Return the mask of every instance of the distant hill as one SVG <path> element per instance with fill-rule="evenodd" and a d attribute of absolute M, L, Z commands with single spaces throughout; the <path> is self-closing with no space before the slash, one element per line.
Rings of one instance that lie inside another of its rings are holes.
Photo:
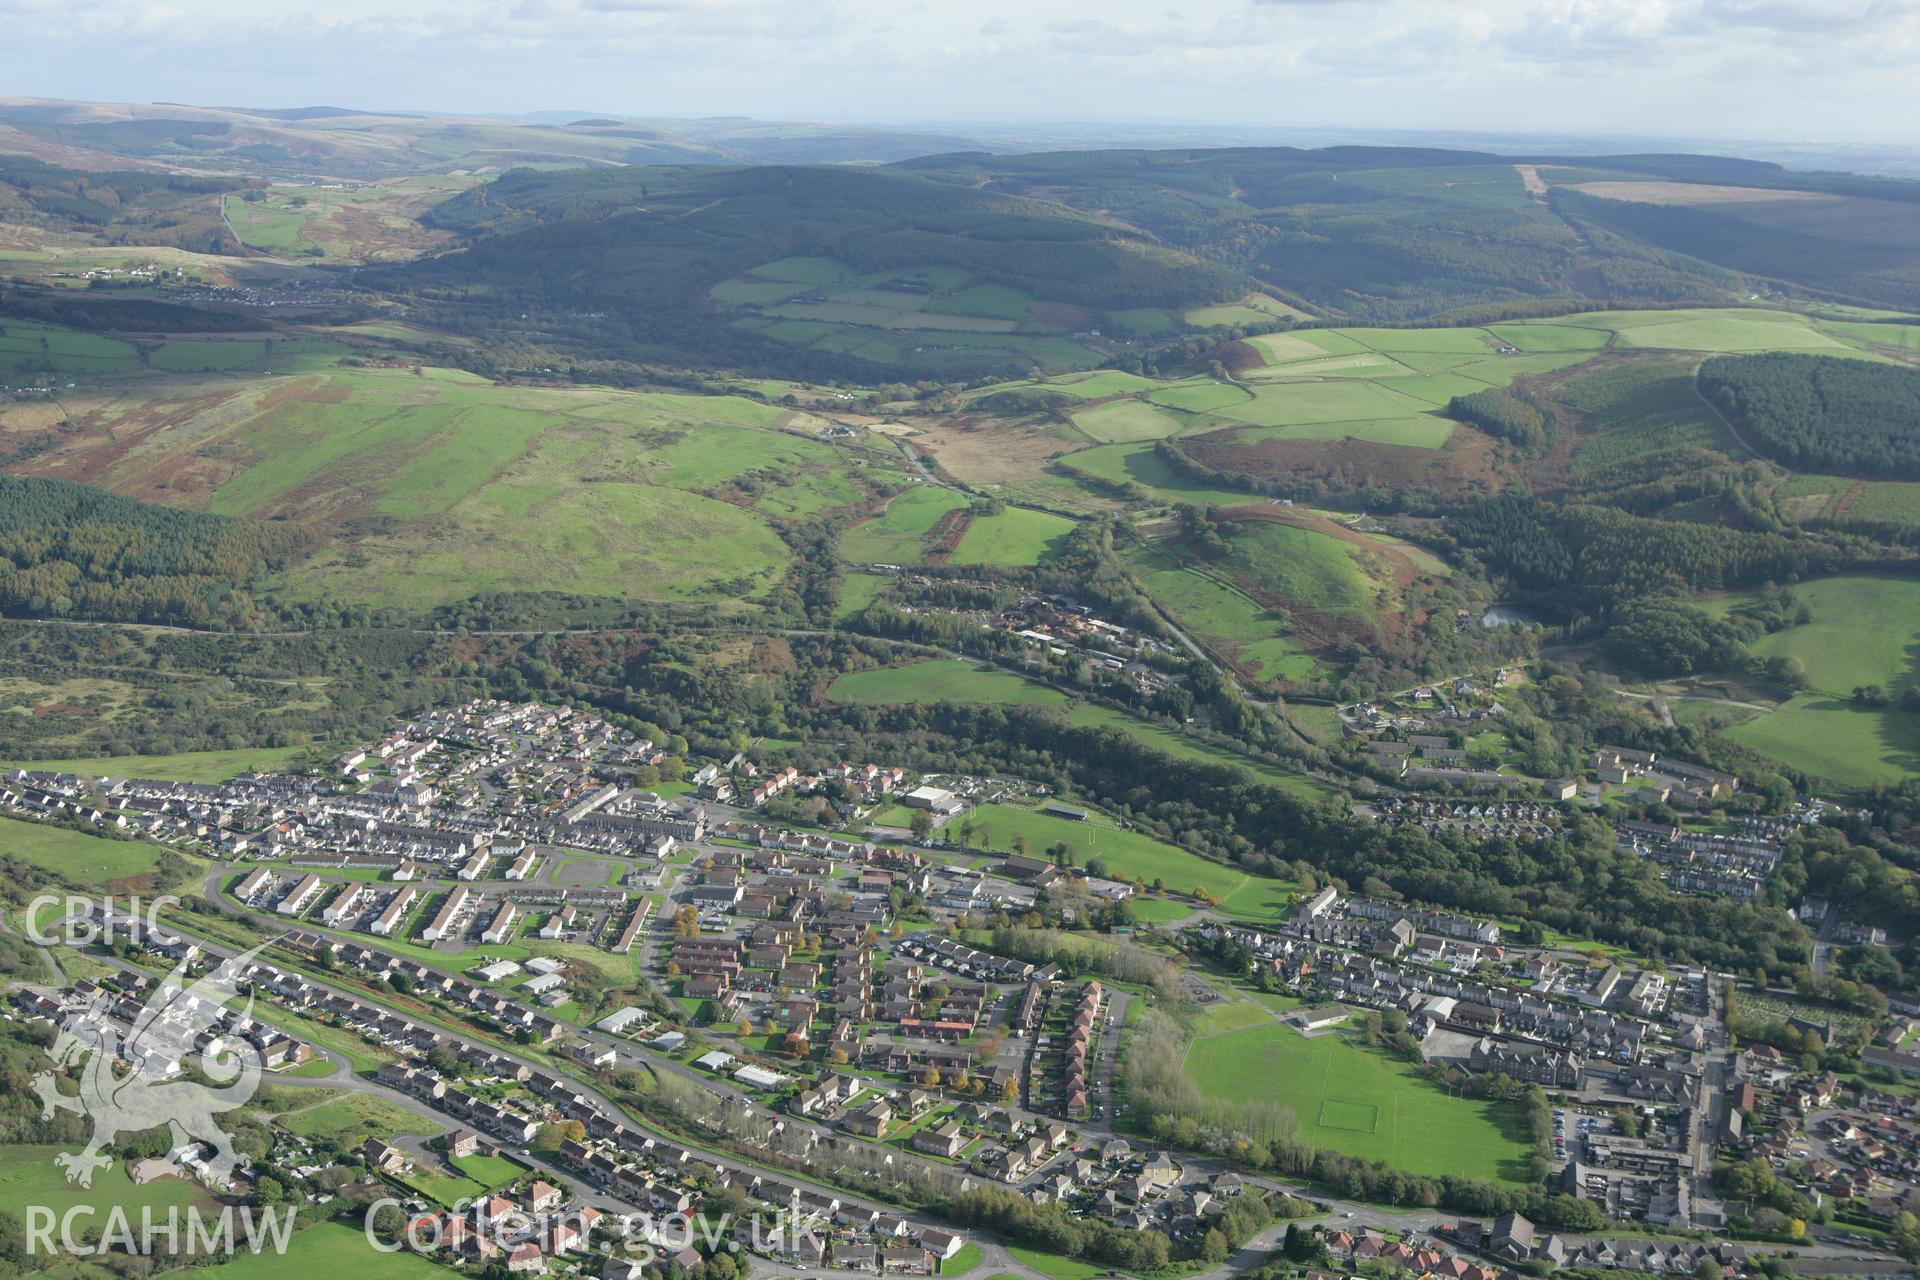
<path fill-rule="evenodd" d="M 414 174 L 509 169 L 516 166 L 633 165 L 672 163 L 882 163 L 975 146 L 969 138 L 950 134 L 736 118 L 633 120 L 578 113 L 547 113 L 520 118 L 379 112 L 327 106 L 281 109 L 200 107 L 177 103 L 111 104 L 0 97 L 0 154 L 15 153 L 83 168 L 179 168 L 244 172 L 256 176 L 368 180 Z"/>
<path fill-rule="evenodd" d="M 192 107 L 173 104 L 108 104 L 0 98 L 0 153 L 23 154 L 78 168 L 132 168 L 244 173 L 270 177 L 328 177 L 359 180 L 458 170 L 503 170 L 522 165 L 601 165 L 728 161 L 729 155 L 712 145 L 654 128 L 630 132 L 567 127 L 488 117 L 422 116 L 320 107 L 281 111 Z"/>
<path fill-rule="evenodd" d="M 256 186 L 255 179 L 230 175 L 186 176 L 139 170 L 84 171 L 67 168 L 27 156 L 0 154 L 0 222 L 77 231 L 149 245 L 166 245 L 215 254 L 234 253 L 239 247 L 220 218 L 219 194 Z"/>
<path fill-rule="evenodd" d="M 902 169 L 987 190 L 1045 198 L 1119 218 L 1201 258 L 1248 272 L 1267 286 L 1323 315 L 1367 322 L 1397 323 L 1517 309 L 1530 302 L 1585 299 L 1617 306 L 1724 301 L 1734 292 L 1775 280 L 1834 297 L 1895 306 L 1920 306 L 1920 182 L 1786 171 L 1776 164 L 1714 156 L 1644 155 L 1562 158 L 1409 147 L 1266 148 L 929 156 L 901 163 Z"/>
<path fill-rule="evenodd" d="M 1195 308 L 1262 290 L 1318 319 L 1387 324 L 1482 320 L 1594 307 L 1717 305 L 1780 292 L 1883 305 L 1920 304 L 1920 183 L 1786 172 L 1774 164 L 1717 157 L 1637 155 L 1571 161 L 1401 147 L 1329 147 L 1060 152 L 1009 156 L 970 151 L 910 159 L 887 167 L 691 166 L 512 172 L 437 206 L 425 220 L 465 238 L 461 250 L 367 278 L 375 287 L 530 317 L 554 346 L 625 359 L 730 365 L 812 376 L 909 377 L 1083 367 L 1123 354 L 1130 340 L 1178 336 Z M 709 133 L 751 132 L 752 122 L 717 121 Z"/>
<path fill-rule="evenodd" d="M 515 172 L 438 205 L 426 221 L 466 237 L 465 248 L 405 266 L 362 274 L 363 282 L 444 310 L 438 321 L 456 326 L 503 314 L 545 317 L 549 338 L 641 359 L 748 367 L 768 364 L 827 377 L 841 373 L 1022 371 L 1035 365 L 1098 364 L 1101 354 L 1056 346 L 1108 315 L 1142 309 L 1193 307 L 1246 293 L 1244 275 L 1169 249 L 1152 236 L 1117 220 L 1018 195 L 973 189 L 903 170 L 814 166 L 681 167 Z M 894 346 L 885 337 L 909 331 L 916 335 Z"/>

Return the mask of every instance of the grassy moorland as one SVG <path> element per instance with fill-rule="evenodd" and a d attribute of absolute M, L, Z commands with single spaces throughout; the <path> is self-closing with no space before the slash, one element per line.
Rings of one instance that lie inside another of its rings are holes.
<path fill-rule="evenodd" d="M 842 449 L 779 428 L 792 415 L 776 407 L 737 397 L 509 387 L 451 371 L 339 368 L 287 380 L 204 383 L 163 380 L 76 400 L 88 426 L 32 460 L 33 473 L 83 481 L 155 502 L 302 525 L 318 534 L 317 553 L 280 579 L 286 593 L 308 599 L 428 608 L 486 591 L 545 590 L 621 599 L 740 602 L 768 590 L 790 557 L 775 526 L 864 502 L 868 489 Z"/>
<path fill-rule="evenodd" d="M 299 184 L 269 186 L 252 199 L 228 194 L 224 200 L 225 215 L 242 243 L 278 256 L 311 258 L 348 263 L 407 260 L 446 241 L 448 234 L 422 225 L 418 217 L 436 204 L 476 183 L 473 175 L 423 175 L 356 186 L 321 187 Z"/>

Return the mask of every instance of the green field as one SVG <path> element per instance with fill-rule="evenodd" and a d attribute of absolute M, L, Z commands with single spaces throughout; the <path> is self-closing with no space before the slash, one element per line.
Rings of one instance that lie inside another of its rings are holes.
<path fill-rule="evenodd" d="M 1414 1174 L 1469 1175 L 1522 1183 L 1528 1177 L 1530 1149 L 1512 1112 L 1498 1103 L 1452 1098 L 1417 1075 L 1409 1065 L 1349 1043 L 1339 1033 L 1306 1037 L 1290 1027 L 1269 1023 L 1200 1036 L 1191 1045 L 1185 1071 L 1205 1097 L 1229 1104 L 1274 1103 L 1293 1111 L 1302 1140 L 1351 1156 L 1384 1161 Z"/>
<path fill-rule="evenodd" d="M 1802 582 L 1793 588 L 1797 598 L 1811 607 L 1814 620 L 1760 637 L 1750 648 L 1761 657 L 1790 656 L 1803 662 L 1812 686 L 1777 708 L 1726 730 L 1729 737 L 1810 773 L 1850 787 L 1902 780 L 1920 771 L 1920 716 L 1897 707 L 1900 692 L 1920 679 L 1920 581 L 1868 575 L 1850 575 Z M 1870 684 L 1882 684 L 1897 704 L 1881 710 L 1852 703 L 1853 688 Z"/>
<path fill-rule="evenodd" d="M 27 375 L 43 373 L 59 375 L 95 374 L 133 374 L 141 370 L 140 353 L 131 343 L 36 322 L 0 317 L 0 374 Z"/>
<path fill-rule="evenodd" d="M 887 575 L 851 572 L 842 575 L 835 610 L 836 618 L 843 619 L 853 617 L 862 611 L 890 585 L 891 580 Z"/>
<path fill-rule="evenodd" d="M 977 315 L 1012 320 L 1022 316 L 1033 303 L 1032 296 L 1021 290 L 1002 285 L 982 283 L 969 286 L 944 299 L 938 299 L 929 306 L 957 315 Z"/>
<path fill-rule="evenodd" d="M 958 702 L 1034 705 L 1054 705 L 1065 701 L 1065 696 L 1054 689 L 1028 682 L 1011 674 L 953 659 L 932 659 L 903 666 L 848 673 L 837 678 L 826 694 L 833 701 L 884 705 L 913 703 Z"/>
<path fill-rule="evenodd" d="M 318 1105 L 287 1112 L 278 1117 L 277 1122 L 289 1131 L 311 1139 L 328 1139 L 347 1147 L 356 1146 L 369 1137 L 392 1138 L 399 1135 L 431 1136 L 441 1132 L 443 1127 L 396 1104 L 369 1094 L 352 1093 Z"/>
<path fill-rule="evenodd" d="M 1794 313 L 1753 309 L 1698 309 L 1665 311 L 1627 311 L 1582 313 L 1542 323 L 1616 333 L 1619 346 L 1672 350 L 1735 353 L 1786 350 L 1827 350 L 1849 355 L 1853 350 L 1840 340 L 1818 331 L 1807 317 Z"/>
<path fill-rule="evenodd" d="M 1090 1280 L 1105 1273 L 1105 1268 L 1079 1259 L 1019 1246 L 1008 1245 L 1007 1252 L 1017 1263 L 1056 1280 Z M 988 1277 L 988 1280 L 1002 1280 L 1002 1277 Z"/>
<path fill-rule="evenodd" d="M 963 1246 L 952 1257 L 941 1264 L 939 1274 L 956 1277 L 967 1274 L 981 1265 L 984 1256 L 981 1248 L 978 1244 L 970 1243 Z"/>
<path fill-rule="evenodd" d="M 1317 677 L 1322 667 L 1279 614 L 1213 569 L 1187 566 L 1165 549 L 1149 544 L 1130 549 L 1124 557 L 1147 591 L 1184 626 L 1227 657 L 1253 679 L 1303 681 Z M 1242 558 L 1259 572 L 1295 576 L 1291 565 L 1258 563 L 1249 555 Z"/>
<path fill-rule="evenodd" d="M 1877 323 L 1854 321 L 1822 321 L 1816 327 L 1846 341 L 1863 347 L 1884 349 L 1910 356 L 1920 355 L 1920 324 L 1908 323 Z"/>
<path fill-rule="evenodd" d="M 1371 616 L 1390 596 L 1392 581 L 1381 556 L 1329 532 L 1270 520 L 1241 520 L 1232 525 L 1224 556 L 1190 564 L 1163 545 L 1147 542 L 1124 553 L 1145 588 L 1184 626 L 1228 656 L 1253 679 L 1311 679 L 1319 670 L 1308 635 L 1300 634 L 1300 616 L 1330 620 L 1344 616 Z"/>
<path fill-rule="evenodd" d="M 1059 462 L 1065 469 L 1111 483 L 1137 485 L 1153 500 L 1164 502 L 1208 503 L 1227 506 L 1259 501 L 1254 495 L 1243 491 L 1209 487 L 1198 484 L 1167 466 L 1149 441 L 1093 447 L 1066 455 Z"/>
<path fill-rule="evenodd" d="M 1118 443 L 1166 438 L 1178 434 L 1185 429 L 1188 419 L 1182 415 L 1143 399 L 1120 399 L 1077 410 L 1071 416 L 1074 426 L 1091 439 L 1101 443 Z"/>
<path fill-rule="evenodd" d="M 64 1171 L 53 1159 L 62 1150 L 79 1150 L 79 1140 L 68 1146 L 33 1144 L 0 1146 L 0 1200 L 16 1211 L 27 1205 L 45 1206 L 59 1216 L 78 1206 L 91 1206 L 102 1215 L 116 1207 L 124 1210 L 137 1226 L 142 1208 L 154 1208 L 156 1221 L 165 1220 L 167 1208 L 194 1205 L 213 1209 L 211 1197 L 199 1184 L 177 1178 L 164 1178 L 137 1185 L 128 1176 L 124 1159 L 116 1158 L 113 1166 L 95 1174 L 93 1188 L 83 1188 L 67 1181 Z M 80 1227 L 102 1225 L 102 1216 L 75 1219 Z"/>
<path fill-rule="evenodd" d="M 1183 902 L 1147 896 L 1138 896 L 1130 900 L 1135 916 L 1142 924 L 1162 925 L 1176 923 L 1193 914 L 1194 908 Z"/>
<path fill-rule="evenodd" d="M 949 563 L 968 565 L 1033 566 L 1055 558 L 1061 552 L 1075 524 L 1072 520 L 1045 512 L 1016 507 L 1007 507 L 995 514 L 974 517 L 948 559 Z"/>
<path fill-rule="evenodd" d="M 970 815 L 976 826 L 976 839 L 985 847 L 1010 853 L 1015 836 L 1023 837 L 1030 856 L 1045 857 L 1045 850 L 1057 843 L 1066 843 L 1076 864 L 1084 868 L 1091 857 L 1106 863 L 1106 876 L 1117 879 L 1162 880 L 1169 892 L 1189 895 L 1200 889 L 1220 900 L 1224 912 L 1241 918 L 1276 920 L 1283 915 L 1294 888 L 1288 882 L 1253 876 L 1135 831 L 1121 830 L 1102 814 L 1091 814 L 1086 821 L 1076 821 L 1006 804 L 991 804 L 978 807 Z"/>
<path fill-rule="evenodd" d="M 0 857 L 17 858 L 46 869 L 66 879 L 81 884 L 96 885 L 153 872 L 163 850 L 143 840 L 120 840 L 9 818 L 0 818 Z"/>
<path fill-rule="evenodd" d="M 453 1159 L 451 1163 L 464 1175 L 490 1189 L 498 1188 L 526 1172 L 526 1167 L 510 1157 L 473 1155 Z"/>
<path fill-rule="evenodd" d="M 1334 424 L 1371 421 L 1424 415 L 1429 406 L 1388 389 L 1384 382 L 1354 381 L 1305 381 L 1264 384 L 1254 389 L 1254 399 L 1222 409 L 1218 417 L 1260 426 L 1318 426 L 1325 432 L 1333 432 Z"/>
<path fill-rule="evenodd" d="M 1220 573 L 1264 598 L 1280 597 L 1293 607 L 1328 612 L 1364 610 L 1374 603 L 1382 585 L 1375 554 L 1315 530 L 1278 522 L 1248 521 L 1235 526 L 1225 555 L 1215 564 Z"/>
<path fill-rule="evenodd" d="M 161 756 L 107 756 L 92 758 L 3 762 L 0 768 L 24 768 L 120 778 L 139 777 L 203 783 L 223 782 L 249 770 L 283 770 L 310 750 L 301 746 L 192 752 Z"/>
<path fill-rule="evenodd" d="M 411 1251 L 382 1252 L 370 1247 L 363 1229 L 337 1222 L 321 1222 L 294 1235 L 284 1256 L 263 1252 L 256 1254 L 244 1253 L 212 1271 L 223 1280 L 323 1280 L 348 1272 L 358 1280 L 449 1280 L 458 1273 Z"/>
<path fill-rule="evenodd" d="M 1276 319 L 1303 314 L 1293 307 L 1265 295 L 1250 295 L 1236 303 L 1221 304 L 1193 309 L 1186 312 L 1184 318 L 1188 325 L 1198 328 L 1244 327 L 1270 323 Z"/>
<path fill-rule="evenodd" d="M 905 564 L 923 560 L 927 552 L 926 537 L 943 516 L 969 505 L 966 496 L 951 489 L 929 485 L 908 490 L 892 498 L 882 514 L 859 523 L 845 533 L 838 542 L 841 558 L 858 563 Z"/>
<path fill-rule="evenodd" d="M 1244 403 L 1252 398 L 1251 393 L 1241 387 L 1207 378 L 1202 378 L 1169 385 L 1148 394 L 1145 398 L 1152 403 L 1191 413 L 1205 413 Z"/>

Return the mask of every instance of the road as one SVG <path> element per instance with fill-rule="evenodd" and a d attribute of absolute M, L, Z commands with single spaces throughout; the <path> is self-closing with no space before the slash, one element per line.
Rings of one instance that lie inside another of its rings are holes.
<path fill-rule="evenodd" d="M 279 1088 L 353 1092 L 377 1097 L 425 1118 L 441 1128 L 457 1127 L 458 1122 L 419 1099 L 356 1074 L 344 1054 L 313 1044 L 316 1054 L 334 1066 L 329 1076 L 300 1076 L 270 1072 L 262 1073 L 261 1082 Z M 569 1187 L 577 1198 L 605 1211 L 626 1213 L 639 1212 L 639 1207 L 605 1193 L 537 1154 L 517 1147 L 512 1154 L 551 1182 Z M 299 1039 L 305 1039 L 284 1018 L 276 1018 L 277 1008 L 256 1003 L 251 1016 Z M 437 1165 L 442 1157 L 426 1149 L 422 1139 L 397 1138 L 397 1142 L 426 1164 Z M 104 953 L 94 956 L 126 973 L 152 978 L 146 971 Z M 324 1105 L 324 1098 L 306 1107 Z"/>
<path fill-rule="evenodd" d="M 1268 1176 L 1240 1172 L 1248 1184 L 1320 1203 L 1326 1211 L 1300 1222 L 1330 1219 L 1349 1229 L 1369 1228 L 1411 1236 L 1426 1233 L 1457 1216 L 1435 1210 L 1385 1208 L 1314 1194 L 1296 1184 Z M 713 1150 L 635 1118 L 587 1081 L 553 1064 L 535 1061 L 508 1047 L 486 1042 L 489 1048 L 533 1071 L 561 1073 L 604 1115 L 626 1126 L 653 1133 L 713 1163 L 805 1185 L 814 1180 L 788 1169 L 762 1165 L 730 1151 Z M 333 1076 L 308 1080 L 289 1078 L 276 1082 L 322 1088 L 347 1088 L 373 1093 L 444 1124 L 450 1118 L 417 1100 L 355 1076 L 338 1055 L 322 1050 L 337 1067 Z M 1225 1264 L 1193 1274 L 1192 1280 L 1224 1280 L 1253 1268 L 1278 1244 L 1287 1224 L 1278 1223 L 1258 1235 Z M 374 998 L 369 993 L 329 982 L 322 976 L 303 970 L 310 983 L 330 993 L 380 1004 L 412 1027 L 445 1032 L 446 1027 Z M 517 1147 L 512 1154 L 550 1172 L 595 1204 L 621 1211 L 632 1208 Z M 814 1184 L 832 1192 L 844 1204 L 900 1216 L 920 1226 L 945 1224 L 879 1200 L 863 1197 L 826 1184 Z M 1049 1280 L 1043 1274 L 1018 1263 L 1000 1244 L 983 1236 L 977 1240 L 991 1269 L 1031 1280 Z M 1079 1150 L 1127 1135 L 1116 1132 L 1112 1114 L 1078 1126 Z M 233 946 L 203 936 L 176 912 L 173 923 L 196 938 L 205 953 L 223 959 L 238 954 Z M 739 1095 L 737 1090 L 685 1067 L 635 1053 L 655 1069 L 670 1065 L 709 1090 Z M 1210 1177 L 1229 1168 L 1220 1161 L 1175 1155 L 1186 1175 Z M 1814 1256 L 1863 1257 L 1859 1249 L 1823 1242 L 1803 1246 L 1801 1252 Z M 792 1264 L 754 1261 L 753 1275 L 792 1275 Z M 1124 1019 L 1125 1006 L 1115 1001 L 1115 1015 Z M 271 1005 L 261 1013 L 264 1021 L 273 1022 Z M 588 1039 L 607 1041 L 596 1033 L 581 1032 Z"/>
<path fill-rule="evenodd" d="M 1829 905 L 1812 946 L 1811 967 L 1816 977 L 1823 978 L 1829 976 L 1831 957 L 1831 936 L 1840 919 L 1840 911 Z"/>
<path fill-rule="evenodd" d="M 791 1170 L 757 1163 L 731 1151 L 708 1148 L 633 1115 L 590 1083 L 556 1063 L 536 1060 L 509 1046 L 466 1031 L 465 1037 L 532 1071 L 565 1076 L 604 1117 L 630 1128 L 644 1131 L 685 1148 L 699 1158 L 734 1169 L 746 1169 L 785 1181 L 806 1184 L 815 1180 Z M 414 1028 L 446 1034 L 449 1025 L 428 1019 L 366 991 L 336 983 L 306 967 L 298 970 L 315 988 L 365 1003 L 375 1004 Z M 206 954 L 223 959 L 239 954 L 236 948 L 193 929 L 190 917 L 175 913 L 169 920 L 170 926 L 192 936 Z M 825 1183 L 813 1183 L 838 1197 L 846 1205 L 899 1214 L 901 1210 L 884 1202 L 860 1196 Z M 739 1091 L 679 1064 L 670 1067 L 711 1091 L 741 1098 Z M 582 1037 L 597 1042 L 611 1042 L 593 1032 L 581 1032 Z M 670 1065 L 649 1055 L 647 1064 L 657 1069 Z M 920 1220 L 935 1226 L 932 1219 Z"/>

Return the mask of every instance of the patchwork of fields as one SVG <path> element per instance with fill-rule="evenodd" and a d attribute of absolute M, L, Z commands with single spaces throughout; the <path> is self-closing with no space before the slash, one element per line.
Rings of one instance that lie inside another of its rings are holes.
<path fill-rule="evenodd" d="M 976 510 L 965 493 L 931 485 L 907 490 L 891 499 L 883 512 L 848 529 L 838 542 L 840 557 L 853 563 L 906 565 L 938 560 L 960 565 L 1033 566 L 1057 556 L 1075 522 L 1062 516 L 1022 507 L 1005 507 L 992 511 Z"/>
<path fill-rule="evenodd" d="M 20 319 L 0 318 L 0 377 L 30 379 L 39 374 L 52 378 L 130 378 L 149 373 L 192 373 L 199 372 L 290 373 L 334 366 L 349 349 L 323 338 L 183 338 L 136 342 Z"/>
<path fill-rule="evenodd" d="M 1048 371 L 1083 369 L 1101 362 L 1102 356 L 1066 336 L 1090 324 L 1089 312 L 1040 301 L 1024 291 L 985 281 L 958 266 L 934 266 L 863 273 L 844 263 L 817 257 L 792 257 L 764 264 L 713 286 L 708 295 L 716 302 L 741 311 L 738 323 L 777 341 L 850 355 L 882 364 L 940 365 L 944 353 L 956 368 L 971 366 L 986 352 L 1024 361 Z"/>
<path fill-rule="evenodd" d="M 403 261 L 430 250 L 451 238 L 451 233 L 429 228 L 418 221 L 420 214 L 479 181 L 473 175 L 424 175 L 352 186 L 276 185 L 265 188 L 256 201 L 232 194 L 224 198 L 224 213 L 242 243 L 280 257 L 308 257 L 350 263 Z"/>
<path fill-rule="evenodd" d="M 1066 415 L 1087 445 L 1060 460 L 1065 470 L 1113 483 L 1132 481 L 1157 501 L 1245 502 L 1245 494 L 1206 488 L 1171 472 L 1154 454 L 1151 442 L 1171 438 L 1215 464 L 1266 475 L 1258 460 L 1271 454 L 1274 474 L 1325 467 L 1347 473 L 1372 471 L 1386 487 L 1458 487 L 1453 470 L 1474 465 L 1452 456 L 1456 425 L 1444 415 L 1453 397 L 1571 370 L 1609 352 L 1649 356 L 1575 372 L 1570 385 L 1607 439 L 1582 441 L 1577 464 L 1598 465 L 1647 448 L 1693 443 L 1732 448 L 1727 433 L 1691 392 L 1691 371 L 1698 354 L 1785 350 L 1874 358 L 1897 325 L 1818 321 L 1797 313 L 1748 309 L 1599 312 L 1465 328 L 1311 328 L 1255 335 L 1234 344 L 1233 383 L 1205 375 L 1143 387 L 1109 372 L 993 386 L 977 394 L 1011 390 L 1065 395 L 1081 402 Z M 1869 510 L 1891 506 L 1893 494 L 1868 496 Z M 1660 362 L 1659 352 L 1685 353 Z"/>

